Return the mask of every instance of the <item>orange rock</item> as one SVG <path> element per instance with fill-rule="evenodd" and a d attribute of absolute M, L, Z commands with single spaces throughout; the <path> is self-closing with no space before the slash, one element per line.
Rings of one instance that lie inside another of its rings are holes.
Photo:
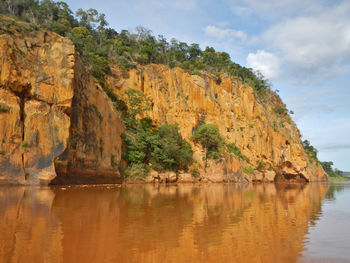
<path fill-rule="evenodd" d="M 0 103 L 9 108 L 8 112 L 0 112 L 0 183 L 29 184 L 50 183 L 59 173 L 59 177 L 54 180 L 58 183 L 81 182 L 115 182 L 120 181 L 118 169 L 121 158 L 121 139 L 122 125 L 118 114 L 105 93 L 86 71 L 83 65 L 77 58 L 74 47 L 71 41 L 54 33 L 41 31 L 23 32 L 13 30 L 13 34 L 0 34 Z"/>
<path fill-rule="evenodd" d="M 244 179 L 240 176 L 242 168 L 247 167 L 256 168 L 261 161 L 267 164 L 266 171 L 269 167 L 280 168 L 285 161 L 292 165 L 287 169 L 278 169 L 277 176 L 282 177 L 287 174 L 300 177 L 307 181 L 323 180 L 326 176 L 319 164 L 311 163 L 302 146 L 299 131 L 289 115 L 281 116 L 274 112 L 274 107 L 283 103 L 275 93 L 269 93 L 262 99 L 257 97 L 251 87 L 241 83 L 238 79 L 221 74 L 222 83 L 218 84 L 208 73 L 202 72 L 200 76 L 190 74 L 184 70 L 177 68 L 171 69 L 164 65 L 157 65 L 151 64 L 134 69 L 123 75 L 117 66 L 112 67 L 113 74 L 108 79 L 109 87 L 125 99 L 124 91 L 130 88 L 141 90 L 152 100 L 153 108 L 148 114 L 158 126 L 166 123 L 178 123 L 181 135 L 190 142 L 195 150 L 194 157 L 201 166 L 201 177 L 212 177 L 212 181 L 239 181 Z M 205 169 L 203 161 L 203 150 L 193 144 L 190 139 L 194 130 L 202 123 L 211 123 L 216 125 L 227 142 L 234 142 L 241 150 L 242 154 L 249 158 L 250 164 L 240 160 L 235 156 L 229 157 L 230 161 L 225 157 L 223 162 L 217 163 L 213 162 Z M 262 174 L 258 174 L 258 179 L 254 176 L 244 175 L 246 180 L 264 180 Z M 276 174 L 268 173 L 268 181 L 274 180 Z M 234 165 L 232 159 L 237 160 Z"/>

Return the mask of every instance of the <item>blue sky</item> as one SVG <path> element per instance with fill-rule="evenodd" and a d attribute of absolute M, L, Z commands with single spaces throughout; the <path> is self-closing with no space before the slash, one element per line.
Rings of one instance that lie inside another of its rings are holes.
<path fill-rule="evenodd" d="M 304 138 L 308 139 L 319 151 L 319 160 L 324 161 L 332 160 L 336 167 L 345 171 L 350 171 L 350 0 L 231 0 L 131 0 L 127 1 L 115 0 L 68 0 L 67 2 L 72 10 L 93 8 L 105 14 L 110 25 L 118 31 L 125 29 L 131 30 L 140 25 L 152 30 L 154 35 L 163 34 L 169 41 L 172 37 L 190 43 L 199 43 L 201 47 L 212 46 L 217 50 L 229 52 L 233 61 L 260 71 L 270 79 L 289 109 L 295 112 L 293 117 Z"/>

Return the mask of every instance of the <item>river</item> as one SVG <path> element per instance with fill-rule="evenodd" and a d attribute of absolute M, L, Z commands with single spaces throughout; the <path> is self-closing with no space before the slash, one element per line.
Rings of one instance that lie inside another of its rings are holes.
<path fill-rule="evenodd" d="M 323 184 L 311 183 L 307 184 L 210 184 L 167 186 L 141 185 L 130 185 L 43 187 L 0 187 L 0 262 L 172 262 L 350 262 L 350 183 L 335 183 Z"/>

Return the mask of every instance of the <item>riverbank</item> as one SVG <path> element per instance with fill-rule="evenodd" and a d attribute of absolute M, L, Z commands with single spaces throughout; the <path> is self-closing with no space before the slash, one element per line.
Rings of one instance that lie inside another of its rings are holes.
<path fill-rule="evenodd" d="M 350 178 L 342 177 L 343 176 L 331 177 L 329 175 L 328 180 L 330 182 L 349 182 L 350 180 Z"/>

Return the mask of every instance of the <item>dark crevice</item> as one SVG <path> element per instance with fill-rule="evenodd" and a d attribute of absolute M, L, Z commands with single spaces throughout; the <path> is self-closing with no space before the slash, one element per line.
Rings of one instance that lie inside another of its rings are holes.
<path fill-rule="evenodd" d="M 20 108 L 20 122 L 22 126 L 22 132 L 21 137 L 22 141 L 21 142 L 21 146 L 24 141 L 25 135 L 25 113 L 24 106 L 25 108 L 25 103 L 30 97 L 30 91 L 31 87 L 23 87 L 20 91 L 16 91 L 14 92 L 15 94 L 20 100 L 19 104 Z M 28 180 L 27 175 L 25 171 L 24 160 L 24 152 L 23 152 L 21 157 L 22 159 L 22 165 L 24 172 L 25 175 L 24 176 L 25 180 Z"/>

